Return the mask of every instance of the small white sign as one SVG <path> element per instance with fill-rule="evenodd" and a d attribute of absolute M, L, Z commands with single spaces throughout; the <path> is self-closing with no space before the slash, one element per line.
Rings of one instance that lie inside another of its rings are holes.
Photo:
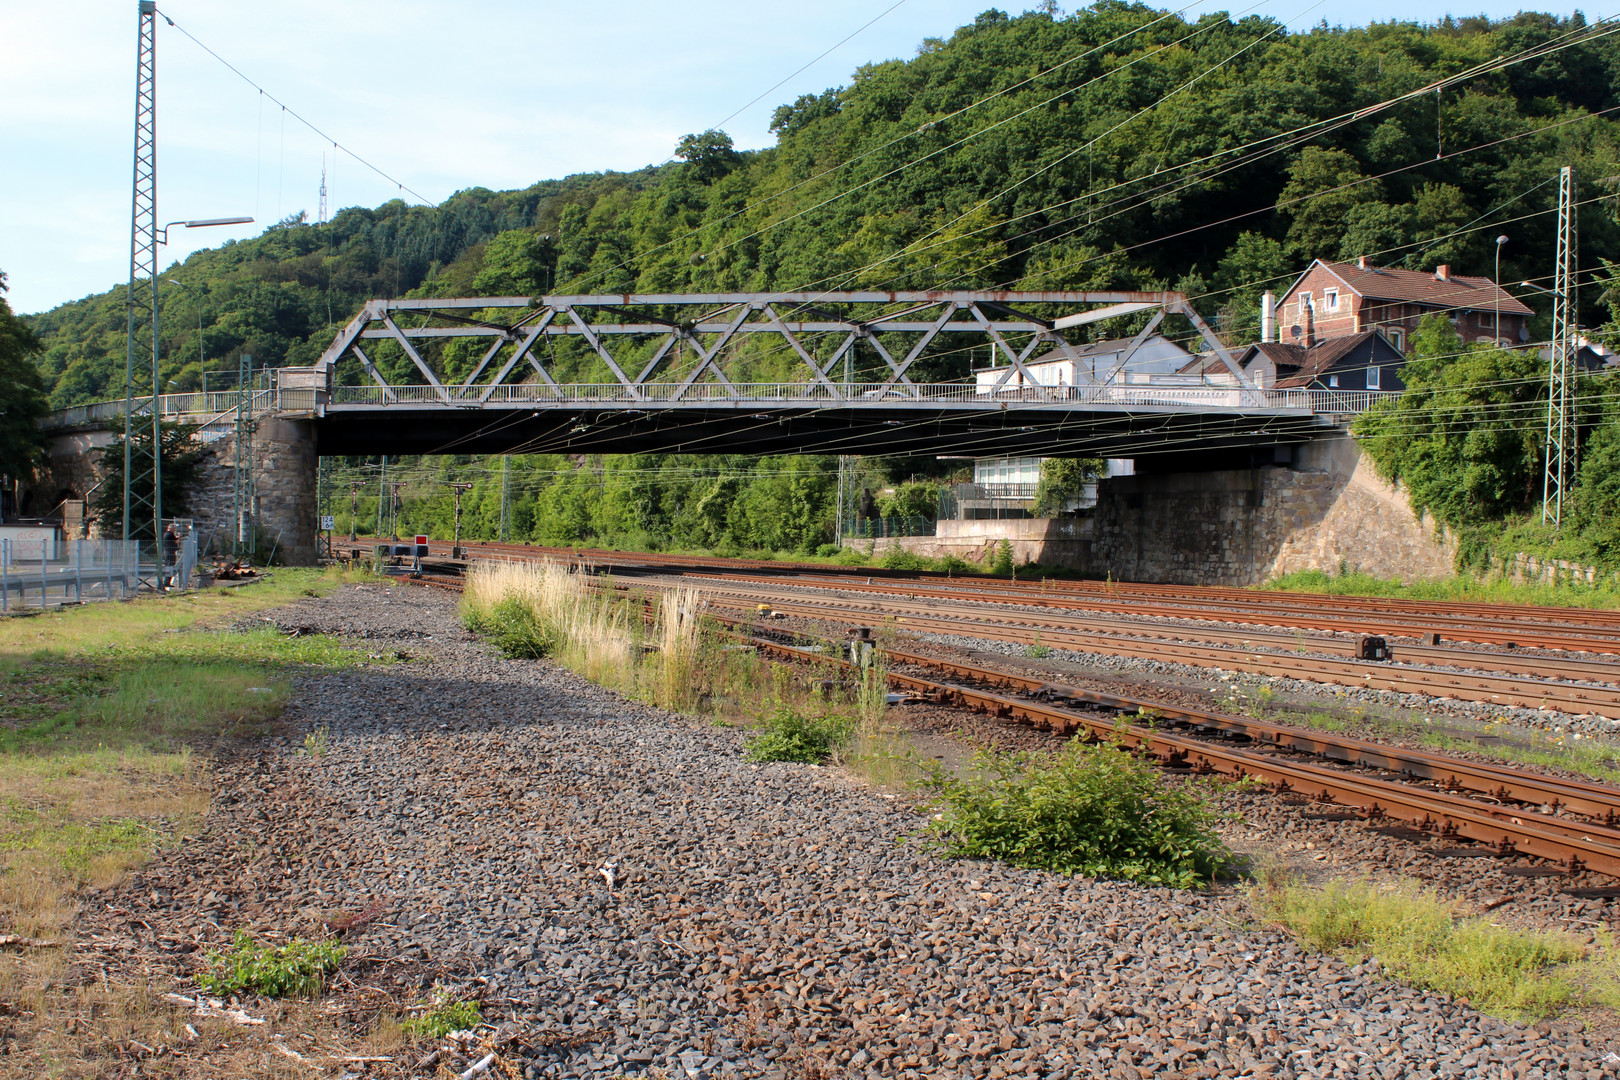
<path fill-rule="evenodd" d="M 335 527 L 335 515 L 322 515 L 321 520 L 321 530 L 333 530 Z"/>

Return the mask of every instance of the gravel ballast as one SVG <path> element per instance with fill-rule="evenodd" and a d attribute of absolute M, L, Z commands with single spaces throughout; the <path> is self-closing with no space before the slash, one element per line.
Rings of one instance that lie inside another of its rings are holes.
<path fill-rule="evenodd" d="M 123 900 L 134 914 L 196 910 L 200 927 L 282 929 L 313 913 L 380 909 L 382 916 L 349 934 L 352 949 L 380 959 L 379 979 L 437 968 L 483 995 L 486 1017 L 517 1024 L 532 1052 L 517 1063 L 523 1076 L 618 1076 L 665 1070 L 669 1076 L 1135 1077 L 1160 1076 L 1606 1076 L 1605 1051 L 1568 1025 L 1516 1026 L 1302 949 L 1284 935 L 1235 922 L 1227 898 L 941 859 L 915 840 L 924 822 L 906 805 L 833 768 L 748 762 L 741 733 L 624 700 L 548 663 L 501 660 L 461 631 L 451 595 L 405 588 L 353 587 L 273 614 L 285 624 L 407 645 L 408 663 L 298 679 L 286 745 L 220 772 L 221 790 L 208 832 L 263 838 L 252 852 L 204 837 L 192 852 L 165 856 Z M 295 754 L 304 731 L 327 727 L 328 752 L 314 758 Z M 204 865 L 234 868 L 228 879 L 208 876 Z"/>

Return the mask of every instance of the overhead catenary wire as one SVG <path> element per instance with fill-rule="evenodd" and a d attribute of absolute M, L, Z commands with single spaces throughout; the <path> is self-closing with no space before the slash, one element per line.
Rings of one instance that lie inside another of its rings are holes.
<path fill-rule="evenodd" d="M 267 98 L 298 122 L 365 167 L 395 186 L 400 191 L 407 192 L 425 204 L 432 204 L 429 199 L 337 140 L 276 97 L 257 82 L 194 35 L 165 12 L 158 10 L 168 25 L 175 29 L 257 91 L 263 98 Z"/>

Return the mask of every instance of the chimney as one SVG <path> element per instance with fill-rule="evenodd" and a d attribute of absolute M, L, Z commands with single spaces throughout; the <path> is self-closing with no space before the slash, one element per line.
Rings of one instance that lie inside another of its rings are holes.
<path fill-rule="evenodd" d="M 1364 255 L 1358 257 L 1357 265 L 1360 270 L 1368 270 L 1367 257 Z"/>
<path fill-rule="evenodd" d="M 1303 344 L 1308 348 L 1315 344 L 1314 321 L 1314 302 L 1309 299 L 1302 298 L 1302 314 L 1304 325 Z"/>
<path fill-rule="evenodd" d="M 1442 281 L 1450 281 L 1450 269 L 1449 264 L 1439 264 L 1435 269 L 1434 275 L 1437 280 Z"/>
<path fill-rule="evenodd" d="M 1272 290 L 1266 290 L 1262 296 L 1260 338 L 1260 342 L 1270 342 L 1274 340 L 1275 334 L 1275 317 L 1276 297 Z"/>

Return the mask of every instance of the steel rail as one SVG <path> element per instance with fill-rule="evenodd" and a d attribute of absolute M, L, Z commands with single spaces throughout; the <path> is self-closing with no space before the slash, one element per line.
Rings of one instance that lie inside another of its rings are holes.
<path fill-rule="evenodd" d="M 938 633 L 975 636 L 1029 645 L 1039 636 L 1041 644 L 1099 653 L 1149 659 L 1401 693 L 1448 697 L 1525 708 L 1553 708 L 1620 719 L 1620 689 L 1575 685 L 1477 673 L 1461 673 L 1411 668 L 1391 664 L 1231 650 L 1176 641 L 1110 637 L 1082 633 L 1055 626 L 1049 628 L 981 618 L 949 618 L 914 612 L 899 616 L 874 606 L 859 607 L 859 601 L 770 597 L 760 591 L 727 593 L 710 587 L 702 591 L 731 607 L 745 609 L 748 602 L 770 601 L 776 610 L 812 619 L 859 623 L 893 617 L 896 627 Z"/>
<path fill-rule="evenodd" d="M 1530 644 L 1533 634 L 1542 630 L 1596 631 L 1607 642 L 1612 630 L 1620 648 L 1620 611 L 1355 597 L 1306 593 L 1272 592 L 1223 586 L 1192 586 L 1071 580 L 1053 578 L 1032 582 L 1006 581 L 981 575 L 949 575 L 945 572 L 896 570 L 880 567 L 858 569 L 815 564 L 571 548 L 550 548 L 513 544 L 486 543 L 475 546 L 480 550 L 533 557 L 546 556 L 588 561 L 596 565 L 706 567 L 716 571 L 751 570 L 767 575 L 789 574 L 834 578 L 875 578 L 1027 593 L 1049 597 L 1065 593 L 1078 598 L 1103 593 L 1108 601 L 1118 601 L 1123 611 L 1138 611 L 1141 607 L 1119 598 L 1133 596 L 1148 598 L 1167 596 L 1182 605 L 1219 613 L 1192 616 L 1239 622 L 1235 615 L 1279 617 L 1275 612 L 1320 621 L 1326 604 L 1336 611 L 1410 618 L 1411 633 L 1422 635 L 1449 628 L 1445 616 L 1457 616 L 1453 629 L 1469 629 L 1488 621 L 1500 622 L 1500 639 L 1486 644 Z M 1357 632 L 1390 632 L 1388 623 L 1357 623 Z M 1567 636 L 1558 638 L 1550 647 L 1568 649 Z"/>
<path fill-rule="evenodd" d="M 1260 779 L 1278 791 L 1357 808 L 1376 820 L 1395 819 L 1423 832 L 1482 843 L 1502 855 L 1523 854 L 1558 863 L 1572 873 L 1587 869 L 1620 878 L 1620 832 L 1583 822 L 1572 822 L 1528 809 L 1508 813 L 1469 798 L 1302 763 L 1283 762 L 1262 753 L 1225 747 L 1131 723 L 1119 722 L 958 685 L 940 683 L 888 671 L 891 684 L 912 689 L 937 702 L 969 708 L 1068 735 L 1080 732 L 1142 751 L 1169 768 Z M 752 634 L 755 647 L 786 657 L 854 668 L 847 661 L 814 654 Z"/>
<path fill-rule="evenodd" d="M 1399 657 L 1444 666 L 1478 667 L 1541 677 L 1555 676 L 1601 682 L 1620 682 L 1620 664 L 1610 661 L 1556 657 L 1523 656 L 1425 645 L 1400 644 Z M 1313 651 L 1353 654 L 1357 643 L 1344 637 L 1301 637 L 1283 631 L 1238 629 L 1093 618 L 1069 629 L 1104 630 L 1126 636 L 1192 638 L 1229 645 L 1259 644 L 1296 651 L 1308 643 Z M 1096 610 L 1083 602 L 1058 602 L 1033 596 L 1022 597 L 983 593 L 978 589 L 935 589 L 861 582 L 765 577 L 697 571 L 681 573 L 683 578 L 745 581 L 810 589 L 837 590 L 946 601 L 950 603 L 1047 607 L 1063 610 Z M 1143 610 L 1134 613 L 1153 618 L 1187 618 Z M 1195 617 L 1195 622 L 1215 621 L 1216 616 L 1206 614 Z"/>

